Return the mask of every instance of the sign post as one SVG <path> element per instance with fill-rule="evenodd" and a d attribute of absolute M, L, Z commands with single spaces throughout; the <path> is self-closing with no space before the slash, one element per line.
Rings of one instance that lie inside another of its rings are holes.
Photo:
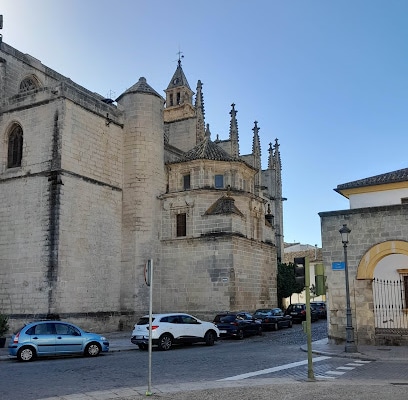
<path fill-rule="evenodd" d="M 311 328 L 311 317 L 310 294 L 310 269 L 309 258 L 307 255 L 305 262 L 305 281 L 306 303 L 306 328 L 307 338 L 308 360 L 308 376 L 309 380 L 315 380 L 313 369 L 312 354 Z"/>
<path fill-rule="evenodd" d="M 152 297 L 153 286 L 152 282 L 153 274 L 153 261 L 154 260 L 150 259 L 146 262 L 144 274 L 146 285 L 149 286 L 149 329 L 148 352 L 148 388 L 146 392 L 146 396 L 151 396 L 152 394 L 151 381 L 152 383 L 152 301 L 153 295 Z"/>

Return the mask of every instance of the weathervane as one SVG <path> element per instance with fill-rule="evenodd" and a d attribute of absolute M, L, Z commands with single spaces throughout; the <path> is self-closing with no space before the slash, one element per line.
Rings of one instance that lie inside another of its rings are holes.
<path fill-rule="evenodd" d="M 181 66 L 181 59 L 184 58 L 183 52 L 179 50 L 176 54 L 178 54 L 178 65 Z"/>

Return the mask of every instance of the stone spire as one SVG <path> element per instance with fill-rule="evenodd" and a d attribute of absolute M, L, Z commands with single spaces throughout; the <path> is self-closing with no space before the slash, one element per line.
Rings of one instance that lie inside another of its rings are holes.
<path fill-rule="evenodd" d="M 260 128 L 257 125 L 258 121 L 254 121 L 254 128 L 252 129 L 254 133 L 253 136 L 252 153 L 254 157 L 254 167 L 255 167 L 260 170 L 261 168 L 261 152 L 260 143 L 259 132 Z"/>
<path fill-rule="evenodd" d="M 268 161 L 268 169 L 272 169 L 273 167 L 273 152 L 272 143 L 269 143 L 269 147 L 268 152 L 269 152 Z"/>
<path fill-rule="evenodd" d="M 275 234 L 278 260 L 282 260 L 284 251 L 283 218 L 283 202 L 287 199 L 283 197 L 282 190 L 281 160 L 278 139 L 275 139 L 275 143 L 272 149 L 272 143 L 270 143 L 269 151 L 268 168 L 271 172 L 272 181 L 271 186 L 273 189 L 272 198 L 273 196 L 273 205 L 275 212 Z"/>
<path fill-rule="evenodd" d="M 205 117 L 204 102 L 202 90 L 202 83 L 199 79 L 197 83 L 195 106 L 197 118 L 196 127 L 197 143 L 199 143 L 204 140 L 206 134 L 205 129 Z"/>
<path fill-rule="evenodd" d="M 191 90 L 189 84 L 185 75 L 183 71 L 181 63 L 181 59 L 179 58 L 177 67 L 171 79 L 167 88 L 168 89 L 173 89 L 175 88 L 184 86 Z"/>
<path fill-rule="evenodd" d="M 194 93 L 191 89 L 182 68 L 181 59 L 179 58 L 177 67 L 173 75 L 165 92 L 166 94 L 166 101 L 163 115 L 165 123 L 180 121 L 190 118 L 196 118 L 196 110 L 193 104 L 193 97 Z M 194 145 L 196 142 L 196 137 L 194 137 Z M 195 135 L 196 135 L 196 132 L 191 132 Z"/>
<path fill-rule="evenodd" d="M 229 133 L 231 145 L 231 154 L 234 158 L 239 156 L 239 145 L 238 126 L 236 116 L 237 112 L 235 109 L 235 105 L 234 103 L 231 105 L 232 109 L 230 112 L 231 117 L 230 126 L 230 131 Z"/>
<path fill-rule="evenodd" d="M 207 122 L 206 127 L 205 135 L 207 138 L 211 138 L 210 126 Z"/>
<path fill-rule="evenodd" d="M 254 131 L 253 138 L 252 152 L 253 158 L 253 165 L 258 171 L 257 175 L 255 177 L 255 187 L 261 190 L 261 151 L 260 147 L 259 130 L 260 129 L 257 124 L 259 122 L 255 121 L 254 124 L 253 133 Z"/>
<path fill-rule="evenodd" d="M 280 172 L 282 168 L 281 163 L 281 157 L 280 155 L 278 139 L 276 137 L 274 147 L 272 149 L 272 143 L 269 144 L 269 150 L 268 165 L 268 169 L 274 169 Z"/>

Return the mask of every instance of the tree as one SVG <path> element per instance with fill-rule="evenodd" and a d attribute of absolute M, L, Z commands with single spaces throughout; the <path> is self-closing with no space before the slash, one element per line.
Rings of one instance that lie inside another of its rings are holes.
<path fill-rule="evenodd" d="M 295 277 L 294 268 L 293 264 L 278 263 L 277 286 L 278 307 L 283 308 L 283 298 L 289 297 L 293 292 L 294 287 L 296 284 Z"/>
<path fill-rule="evenodd" d="M 291 263 L 287 264 L 283 263 L 278 263 L 277 288 L 278 304 L 280 308 L 283 308 L 283 299 L 289 297 L 294 293 L 301 293 L 304 289 L 304 287 L 296 282 L 295 275 L 295 264 Z"/>

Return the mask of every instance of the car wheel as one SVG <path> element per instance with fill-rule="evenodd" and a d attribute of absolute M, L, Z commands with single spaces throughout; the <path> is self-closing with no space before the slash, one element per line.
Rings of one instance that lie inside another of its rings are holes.
<path fill-rule="evenodd" d="M 173 340 L 172 336 L 166 333 L 160 336 L 159 341 L 158 347 L 160 350 L 165 351 L 169 350 L 172 346 Z"/>
<path fill-rule="evenodd" d="M 237 336 L 237 339 L 241 340 L 244 339 L 244 333 L 242 329 L 238 330 L 237 334 L 236 338 Z"/>
<path fill-rule="evenodd" d="M 144 344 L 139 344 L 138 347 L 140 350 L 146 350 L 148 349 L 148 345 Z"/>
<path fill-rule="evenodd" d="M 101 350 L 101 349 L 100 345 L 95 342 L 92 342 L 87 345 L 85 349 L 85 356 L 94 357 L 98 356 L 100 354 Z"/>
<path fill-rule="evenodd" d="M 27 362 L 32 361 L 36 356 L 36 354 L 35 349 L 29 346 L 25 346 L 25 347 L 20 348 L 17 354 L 17 357 L 19 361 L 22 361 Z"/>
<path fill-rule="evenodd" d="M 215 335 L 213 331 L 207 331 L 204 337 L 205 344 L 208 346 L 210 346 L 214 345 L 215 341 Z"/>
<path fill-rule="evenodd" d="M 288 327 L 291 328 L 293 327 L 293 323 L 291 319 L 289 322 L 289 323 Z"/>
<path fill-rule="evenodd" d="M 263 334 L 263 330 L 261 326 L 259 328 L 258 326 L 257 334 L 258 336 L 262 336 Z"/>

